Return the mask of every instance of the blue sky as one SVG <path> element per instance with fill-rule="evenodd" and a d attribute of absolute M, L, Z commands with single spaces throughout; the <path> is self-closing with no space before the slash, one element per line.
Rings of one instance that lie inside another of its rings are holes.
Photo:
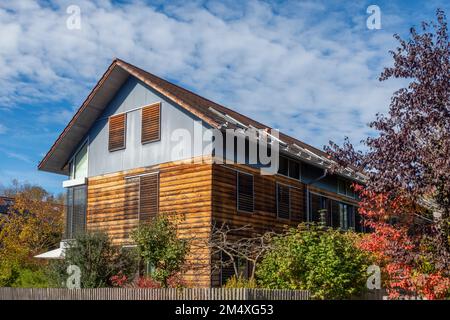
<path fill-rule="evenodd" d="M 346 136 L 357 142 L 371 133 L 366 126 L 376 113 L 387 111 L 390 95 L 404 83 L 398 81 L 378 82 L 378 77 L 383 67 L 392 64 L 388 51 L 396 46 L 392 33 L 406 34 L 409 28 L 433 17 L 438 6 L 450 13 L 448 1 L 278 1 L 194 1 L 190 2 L 140 1 L 2 1 L 0 5 L 0 185 L 7 186 L 13 178 L 39 184 L 55 193 L 62 192 L 61 183 L 66 177 L 37 171 L 37 165 L 115 56 L 193 90 L 200 94 L 319 147 L 331 140 L 339 142 Z M 381 8 L 381 30 L 370 30 L 366 27 L 367 7 L 373 3 Z M 66 25 L 68 15 L 66 10 L 72 4 L 80 7 L 81 30 L 69 30 Z"/>

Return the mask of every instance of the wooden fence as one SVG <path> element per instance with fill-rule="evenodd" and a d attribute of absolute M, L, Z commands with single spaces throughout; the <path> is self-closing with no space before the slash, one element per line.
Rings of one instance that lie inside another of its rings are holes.
<path fill-rule="evenodd" d="M 0 290 L 0 300 L 310 300 L 310 295 L 309 291 L 293 290 L 239 289 L 217 288 L 192 288 L 176 289 L 170 288 L 158 289 L 118 288 L 75 289 L 49 288 L 14 288 L 2 287 Z"/>

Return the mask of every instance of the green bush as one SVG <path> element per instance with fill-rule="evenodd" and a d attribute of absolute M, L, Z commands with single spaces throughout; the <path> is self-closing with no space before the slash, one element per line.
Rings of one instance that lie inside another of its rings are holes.
<path fill-rule="evenodd" d="M 262 287 L 274 289 L 291 289 L 310 290 L 315 299 L 346 299 L 363 291 L 367 280 L 366 271 L 370 261 L 370 257 L 356 246 L 357 235 L 352 232 L 345 232 L 313 226 L 300 225 L 298 229 L 292 229 L 285 234 L 275 237 L 273 241 L 273 249 L 267 253 L 257 268 L 257 276 L 258 284 Z"/>
<path fill-rule="evenodd" d="M 92 288 L 112 286 L 111 277 L 118 275 L 124 275 L 128 280 L 132 280 L 137 271 L 137 256 L 135 250 L 113 246 L 109 238 L 105 233 L 96 232 L 82 234 L 76 237 L 75 241 L 65 250 L 65 259 L 60 261 L 55 262 L 52 266 L 52 280 L 51 284 L 54 286 L 64 286 L 69 275 L 67 273 L 67 267 L 71 265 L 75 265 L 79 267 L 81 271 L 81 288 Z"/>
<path fill-rule="evenodd" d="M 139 226 L 131 235 L 137 245 L 140 256 L 146 264 L 148 272 L 154 280 L 160 282 L 163 287 L 167 287 L 169 278 L 180 271 L 185 261 L 185 258 L 188 251 L 188 241 L 177 238 L 177 234 L 175 225 L 171 223 L 168 219 L 163 216 L 159 216 L 153 219 L 150 223 Z"/>
<path fill-rule="evenodd" d="M 12 287 L 29 288 L 45 288 L 50 287 L 48 275 L 45 267 L 42 267 L 35 270 L 29 269 L 24 269 L 18 270 L 18 275 L 15 281 L 12 285 Z"/>

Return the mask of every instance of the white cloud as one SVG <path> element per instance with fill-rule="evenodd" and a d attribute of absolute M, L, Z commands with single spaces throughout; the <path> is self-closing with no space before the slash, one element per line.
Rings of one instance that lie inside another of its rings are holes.
<path fill-rule="evenodd" d="M 364 126 L 377 111 L 386 111 L 390 95 L 399 83 L 378 83 L 377 78 L 382 66 L 388 62 L 387 50 L 394 45 L 391 37 L 383 31 L 369 33 L 365 28 L 365 10 L 355 5 L 348 8 L 355 17 L 349 21 L 346 11 L 327 11 L 327 5 L 317 1 L 280 5 L 276 14 L 270 4 L 254 1 L 239 6 L 210 2 L 205 6 L 198 4 L 181 4 L 167 5 L 161 10 L 146 6 L 139 2 L 118 6 L 105 1 L 76 1 L 81 8 L 81 30 L 67 30 L 65 8 L 74 1 L 55 1 L 52 6 L 44 6 L 28 1 L 13 1 L 0 3 L 0 71 L 0 108 L 27 102 L 65 99 L 79 105 L 114 57 L 119 57 L 158 75 L 176 80 L 203 95 L 320 147 L 330 139 L 340 140 L 345 134 L 359 141 L 368 131 Z M 41 121 L 50 121 L 48 116 L 53 110 L 39 116 Z M 65 122 L 69 115 L 63 110 L 58 119 Z"/>
<path fill-rule="evenodd" d="M 2 134 L 6 133 L 8 129 L 7 128 L 6 126 L 0 123 L 0 134 Z"/>

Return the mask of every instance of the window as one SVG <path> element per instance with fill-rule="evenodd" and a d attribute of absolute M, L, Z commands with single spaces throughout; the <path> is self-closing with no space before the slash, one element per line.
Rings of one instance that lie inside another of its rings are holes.
<path fill-rule="evenodd" d="M 73 160 L 71 164 L 70 165 L 70 179 L 76 179 L 83 178 L 87 177 L 88 173 L 88 143 L 84 143 L 84 144 L 79 150 L 73 158 Z"/>
<path fill-rule="evenodd" d="M 139 187 L 139 222 L 143 223 L 151 221 L 157 215 L 158 211 L 159 187 L 158 174 L 150 174 L 146 175 L 140 176 Z"/>
<path fill-rule="evenodd" d="M 280 156 L 279 161 L 279 168 L 278 173 L 283 175 L 288 176 L 289 170 L 289 159 L 288 159 L 284 157 Z"/>
<path fill-rule="evenodd" d="M 234 267 L 236 265 L 239 276 L 245 278 L 243 279 L 248 279 L 249 273 L 249 264 L 247 260 L 238 257 L 234 257 L 234 264 L 229 255 L 221 251 L 220 273 L 220 281 L 222 286 L 225 285 L 230 278 L 235 275 L 235 271 Z"/>
<path fill-rule="evenodd" d="M 287 157 L 280 156 L 279 161 L 279 168 L 278 173 L 282 175 L 290 177 L 295 179 L 300 180 L 300 162 L 286 158 Z"/>
<path fill-rule="evenodd" d="M 288 219 L 290 218 L 290 188 L 287 186 L 279 184 L 277 184 L 277 215 L 279 218 Z"/>
<path fill-rule="evenodd" d="M 109 145 L 108 147 L 109 151 L 114 151 L 126 148 L 125 147 L 126 139 L 126 112 L 121 114 L 112 116 L 109 119 Z"/>
<path fill-rule="evenodd" d="M 300 178 L 300 163 L 296 161 L 290 160 L 289 165 L 289 177 L 299 180 Z"/>
<path fill-rule="evenodd" d="M 339 228 L 344 230 L 353 229 L 355 224 L 354 209 L 354 207 L 350 205 L 342 203 L 339 203 Z"/>
<path fill-rule="evenodd" d="M 240 172 L 237 172 L 237 203 L 238 211 L 250 212 L 254 212 L 254 184 L 253 175 L 248 174 Z"/>
<path fill-rule="evenodd" d="M 157 103 L 142 108 L 142 112 L 141 135 L 141 143 L 147 143 L 161 140 L 160 139 L 161 103 Z"/>
<path fill-rule="evenodd" d="M 332 208 L 330 204 L 332 200 L 324 196 L 312 193 L 311 192 L 309 198 L 310 204 L 309 208 L 310 212 L 311 221 L 314 222 L 326 225 L 327 226 L 331 226 L 331 212 Z"/>
<path fill-rule="evenodd" d="M 81 233 L 85 232 L 86 224 L 86 186 L 84 185 L 82 186 L 73 187 L 67 189 L 66 204 L 66 226 L 65 235 L 66 239 L 72 239 L 77 235 Z"/>
<path fill-rule="evenodd" d="M 342 179 L 338 179 L 337 183 L 337 187 L 338 193 L 355 199 L 356 195 L 351 184 L 351 182 L 346 181 Z"/>

